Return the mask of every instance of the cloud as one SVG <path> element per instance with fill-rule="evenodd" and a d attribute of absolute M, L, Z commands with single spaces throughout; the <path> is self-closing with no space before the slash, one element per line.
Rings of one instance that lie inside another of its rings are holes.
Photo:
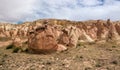
<path fill-rule="evenodd" d="M 12 1 L 5 0 L 1 0 L 0 3 L 0 21 L 16 22 L 23 21 L 31 21 L 36 19 L 51 18 L 63 19 L 76 20 L 82 20 L 99 19 L 107 19 L 109 18 L 113 20 L 119 20 L 120 18 L 120 13 L 119 15 L 120 9 L 120 1 L 118 0 L 48 0 L 19 0 L 21 1 L 15 0 L 10 0 Z"/>
<path fill-rule="evenodd" d="M 28 17 L 29 15 L 33 14 L 34 5 L 35 1 L 33 0 L 10 0 L 12 1 L 8 0 L 0 0 L 0 21 L 1 21 L 16 22 L 20 20 L 22 20 Z"/>
<path fill-rule="evenodd" d="M 119 20 L 120 18 L 120 13 L 119 15 L 120 9 L 119 10 L 120 4 L 120 2 L 116 0 L 70 0 L 72 1 L 68 0 L 62 0 L 56 1 L 58 0 L 51 0 L 49 3 L 48 0 L 43 0 L 40 2 L 41 4 L 40 8 L 39 6 L 38 12 L 41 12 L 37 15 L 40 15 L 40 13 L 45 15 L 39 16 L 39 17 L 43 18 L 42 17 L 44 16 L 44 18 L 58 18 L 63 19 L 78 20 L 82 20 L 97 19 L 105 19 L 110 18 L 114 20 Z"/>
<path fill-rule="evenodd" d="M 84 6 L 93 6 L 102 5 L 103 4 L 103 0 L 79 0 L 80 4 Z"/>

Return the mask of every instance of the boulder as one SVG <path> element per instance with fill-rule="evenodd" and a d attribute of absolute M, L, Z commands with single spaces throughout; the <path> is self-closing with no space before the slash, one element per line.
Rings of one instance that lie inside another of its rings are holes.
<path fill-rule="evenodd" d="M 29 35 L 28 43 L 29 45 L 29 49 L 33 51 L 35 53 L 43 53 L 56 51 L 58 47 L 57 45 L 57 41 L 54 32 L 55 34 L 55 30 L 51 27 L 53 26 L 46 25 L 45 26 L 41 26 L 36 29 L 36 31 L 35 31 Z"/>

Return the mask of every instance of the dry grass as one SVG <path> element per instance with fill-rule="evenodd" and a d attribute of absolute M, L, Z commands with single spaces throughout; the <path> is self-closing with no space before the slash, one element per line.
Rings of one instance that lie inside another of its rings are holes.
<path fill-rule="evenodd" d="M 65 69 L 74 70 L 97 70 L 101 69 L 114 70 L 119 70 L 120 68 L 120 48 L 119 44 L 112 43 L 92 44 L 87 43 L 85 44 L 79 45 L 80 47 L 75 48 L 71 48 L 68 50 L 61 53 L 42 54 L 33 54 L 26 52 L 16 53 L 12 53 L 13 51 L 12 49 L 8 50 L 5 49 L 5 47 L 1 47 L 0 50 L 0 70 L 9 70 L 7 69 L 16 70 L 32 70 L 30 69 L 38 70 L 36 69 L 45 70 L 67 70 Z"/>

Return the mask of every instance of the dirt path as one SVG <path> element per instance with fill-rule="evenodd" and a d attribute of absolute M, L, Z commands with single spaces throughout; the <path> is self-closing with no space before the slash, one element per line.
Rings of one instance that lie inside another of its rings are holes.
<path fill-rule="evenodd" d="M 13 41 L 8 41 L 4 42 L 0 42 L 0 47 L 3 47 L 8 45 Z"/>

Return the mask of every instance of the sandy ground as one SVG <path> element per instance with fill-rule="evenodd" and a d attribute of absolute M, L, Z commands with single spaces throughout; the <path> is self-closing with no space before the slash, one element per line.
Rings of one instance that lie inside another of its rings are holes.
<path fill-rule="evenodd" d="M 11 41 L 8 41 L 4 42 L 0 42 L 0 47 L 6 46 L 10 44 L 11 43 L 13 42 Z"/>
<path fill-rule="evenodd" d="M 0 43 L 2 47 L 0 47 L 0 70 L 120 70 L 120 45 L 118 44 L 111 43 L 93 44 L 81 44 L 83 45 L 76 47 L 78 48 L 71 48 L 66 51 L 62 52 L 57 52 L 49 54 L 32 54 L 27 52 L 15 53 L 12 52 L 12 49 L 7 50 L 4 48 L 6 48 L 5 46 L 11 42 L 3 42 L 5 43 L 0 42 Z"/>

